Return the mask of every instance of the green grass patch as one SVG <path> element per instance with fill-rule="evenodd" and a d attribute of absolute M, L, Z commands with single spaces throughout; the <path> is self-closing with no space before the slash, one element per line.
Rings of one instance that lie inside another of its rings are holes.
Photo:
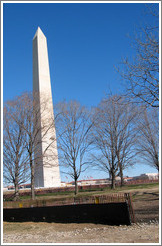
<path fill-rule="evenodd" d="M 74 195 L 74 191 L 64 191 L 41 194 L 37 194 L 36 197 L 36 199 L 46 199 L 62 197 L 80 197 L 95 195 L 107 195 L 113 193 L 125 192 L 126 193 L 132 191 L 130 190 L 146 189 L 150 189 L 155 188 L 159 186 L 159 183 L 146 183 L 148 184 L 144 184 L 126 185 L 122 186 L 124 187 L 116 186 L 116 189 L 111 189 L 111 187 L 99 188 L 94 189 L 92 186 L 92 189 L 84 190 L 83 189 L 79 190 L 79 192 L 76 196 Z M 20 200 L 26 200 L 31 199 L 31 196 L 29 195 L 23 195 L 22 197 L 20 193 Z M 10 199 L 5 199 L 8 200 Z"/>

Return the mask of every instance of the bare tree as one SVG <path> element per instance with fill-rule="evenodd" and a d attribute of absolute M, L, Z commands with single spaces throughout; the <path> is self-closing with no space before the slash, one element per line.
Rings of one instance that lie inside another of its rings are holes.
<path fill-rule="evenodd" d="M 57 107 L 58 115 L 56 126 L 59 155 L 61 161 L 61 165 L 65 168 L 63 172 L 72 177 L 75 183 L 75 194 L 79 193 L 78 192 L 78 188 L 77 181 L 81 173 L 86 170 L 88 166 L 87 154 L 89 150 L 91 143 L 89 140 L 89 135 L 92 125 L 90 122 L 90 114 L 86 108 L 82 106 L 76 101 L 70 101 L 69 103 L 65 102 L 60 103 L 55 107 Z"/>
<path fill-rule="evenodd" d="M 27 161 L 27 156 L 25 150 L 25 142 L 24 140 L 26 136 L 24 129 L 24 125 L 25 115 L 23 109 L 22 111 L 21 102 L 20 98 L 15 99 L 17 100 L 10 101 L 5 104 L 4 109 L 4 121 L 3 144 L 3 175 L 5 182 L 9 183 L 13 183 L 15 188 L 15 195 L 14 199 L 17 200 L 19 199 L 19 185 L 27 181 L 29 177 L 29 167 Z M 13 116 L 13 115 L 16 115 L 16 121 Z M 19 120 L 19 125 L 18 123 Z"/>
<path fill-rule="evenodd" d="M 49 132 L 53 126 L 54 122 L 51 116 L 52 116 L 48 109 L 49 101 L 45 95 L 41 97 L 42 99 L 40 104 L 38 93 L 24 93 L 16 99 L 12 101 L 11 106 L 11 111 L 10 115 L 11 121 L 15 123 L 12 127 L 13 131 L 17 131 L 19 128 L 19 135 L 15 134 L 18 139 L 17 146 L 18 150 L 23 151 L 22 155 L 25 159 L 25 163 L 29 165 L 28 166 L 30 170 L 31 186 L 31 198 L 35 200 L 35 189 L 34 191 L 35 183 L 35 172 L 39 172 L 39 165 L 41 158 L 45 156 L 43 165 L 49 165 L 49 160 L 53 160 L 54 163 L 56 158 L 54 148 L 49 154 L 48 150 L 51 145 L 57 140 L 54 138 L 49 141 L 48 136 L 47 136 Z M 40 149 L 42 142 L 46 147 L 43 153 Z M 12 148 L 12 144 L 8 142 L 6 145 L 8 144 L 10 149 Z M 10 154 L 12 159 L 13 152 L 12 150 Z M 23 143 L 23 148 L 21 147 Z M 8 112 L 5 114 L 8 115 Z"/>
<path fill-rule="evenodd" d="M 121 185 L 123 185 L 123 170 L 127 167 L 133 164 L 135 154 L 133 150 L 135 142 L 135 133 L 133 130 L 133 120 L 136 114 L 132 109 L 129 104 L 124 101 L 124 99 L 118 96 L 113 96 L 106 99 L 102 101 L 99 106 L 96 110 L 94 117 L 95 117 L 93 131 L 93 143 L 96 148 L 96 152 L 93 156 L 94 161 L 93 165 L 108 173 L 111 178 L 111 186 L 113 190 L 115 187 L 115 177 L 119 174 L 121 178 Z"/>
<path fill-rule="evenodd" d="M 114 130 L 115 140 L 115 147 L 119 170 L 119 175 L 121 179 L 121 186 L 123 186 L 124 182 L 123 176 L 123 172 L 126 168 L 131 166 L 134 164 L 135 160 L 136 153 L 135 149 L 136 143 L 136 128 L 135 123 L 138 117 L 138 110 L 134 104 L 126 102 L 125 98 L 120 96 L 116 96 L 112 98 L 114 106 L 116 107 L 116 111 L 114 119 L 114 124 L 115 132 Z"/>
<path fill-rule="evenodd" d="M 95 151 L 92 155 L 93 164 L 92 165 L 105 172 L 110 176 L 111 180 L 111 188 L 115 190 L 115 177 L 117 173 L 118 169 L 118 162 L 116 157 L 115 144 L 115 138 L 113 128 L 112 118 L 110 116 L 109 112 L 109 108 L 105 107 L 105 103 L 102 103 L 98 106 L 100 107 L 96 109 L 95 121 L 93 129 L 93 143 L 95 147 Z"/>
<path fill-rule="evenodd" d="M 35 200 L 35 172 L 39 172 L 39 165 L 43 157 L 44 161 L 43 166 L 48 165 L 50 168 L 49 163 L 52 158 L 53 164 L 55 161 L 55 151 L 56 145 L 53 146 L 53 151 L 48 152 L 49 147 L 56 141 L 56 138 L 50 139 L 49 141 L 48 134 L 53 128 L 54 123 L 53 120 L 51 113 L 48 108 L 49 103 L 50 103 L 44 92 L 44 95 L 41 95 L 41 103 L 40 100 L 39 93 L 35 92 L 33 93 L 27 93 L 23 95 L 22 96 L 23 103 L 23 107 L 25 111 L 25 116 L 26 114 L 24 125 L 24 130 L 26 135 L 25 142 L 25 147 L 27 151 L 28 155 L 28 159 L 31 172 L 31 198 Z M 41 147 L 42 143 L 46 147 L 43 153 L 42 152 Z"/>
<path fill-rule="evenodd" d="M 137 122 L 137 127 L 138 133 L 137 138 L 138 136 L 137 147 L 137 151 L 141 158 L 142 159 L 148 164 L 156 168 L 159 172 L 159 116 L 158 114 L 159 112 L 157 108 L 153 108 L 149 109 L 145 108 L 144 109 L 142 108 L 140 116 L 138 121 Z"/>
<path fill-rule="evenodd" d="M 133 43 L 134 50 L 135 48 L 136 55 L 132 61 L 128 60 L 128 58 L 122 60 L 122 65 L 120 69 L 118 69 L 121 75 L 124 79 L 126 83 L 127 95 L 131 100 L 133 99 L 137 102 L 143 102 L 146 106 L 159 107 L 159 21 L 158 10 L 152 5 L 149 10 L 151 16 L 155 23 L 151 25 L 148 25 L 141 29 L 141 31 L 137 34 Z"/>

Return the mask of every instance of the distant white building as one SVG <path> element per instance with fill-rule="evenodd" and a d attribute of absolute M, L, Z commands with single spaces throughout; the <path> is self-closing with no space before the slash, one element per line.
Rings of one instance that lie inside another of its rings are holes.
<path fill-rule="evenodd" d="M 124 181 L 127 182 L 134 180 L 134 177 L 124 177 Z"/>
<path fill-rule="evenodd" d="M 139 176 L 134 177 L 134 180 L 147 180 L 145 179 L 149 180 L 147 179 L 152 180 L 158 180 L 159 178 L 159 174 L 157 173 L 144 173 L 146 174 L 142 174 Z"/>
<path fill-rule="evenodd" d="M 93 185 L 106 184 L 110 184 L 110 180 L 108 179 L 91 179 L 89 180 L 78 180 L 77 184 L 80 186 Z M 71 182 L 66 184 L 69 186 L 70 185 L 74 185 L 74 181 Z"/>

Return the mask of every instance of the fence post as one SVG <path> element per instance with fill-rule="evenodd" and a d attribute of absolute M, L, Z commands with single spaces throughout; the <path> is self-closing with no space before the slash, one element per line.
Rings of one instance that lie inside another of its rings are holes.
<path fill-rule="evenodd" d="M 132 222 L 135 223 L 135 216 L 133 206 L 131 193 L 125 193 L 124 196 L 125 196 L 125 200 L 127 201 L 130 213 L 131 219 Z"/>

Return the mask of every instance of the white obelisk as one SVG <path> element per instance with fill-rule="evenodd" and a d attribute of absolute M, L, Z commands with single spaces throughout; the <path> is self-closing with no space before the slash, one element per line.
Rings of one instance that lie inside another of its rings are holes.
<path fill-rule="evenodd" d="M 53 105 L 52 98 L 51 86 L 50 77 L 48 56 L 47 45 L 47 41 L 45 36 L 39 27 L 38 28 L 35 35 L 33 39 L 33 91 L 38 98 L 39 104 L 37 107 L 40 112 L 37 113 L 39 133 L 37 137 L 37 143 L 39 142 L 34 154 L 35 156 L 35 187 L 57 187 L 61 185 L 59 168 L 57 146 L 56 139 L 56 135 L 54 121 Z"/>

